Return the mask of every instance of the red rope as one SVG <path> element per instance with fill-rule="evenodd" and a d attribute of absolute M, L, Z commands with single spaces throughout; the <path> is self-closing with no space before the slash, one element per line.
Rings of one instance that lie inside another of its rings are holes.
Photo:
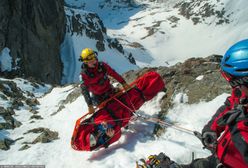
<path fill-rule="evenodd" d="M 133 110 L 126 105 L 118 99 L 116 98 L 112 98 L 115 100 L 119 103 L 130 111 L 131 112 L 136 110 L 134 108 Z"/>

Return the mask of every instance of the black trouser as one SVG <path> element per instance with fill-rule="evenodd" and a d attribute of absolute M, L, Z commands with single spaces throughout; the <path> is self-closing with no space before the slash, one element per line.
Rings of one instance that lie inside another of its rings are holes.
<path fill-rule="evenodd" d="M 96 95 L 92 94 L 92 102 L 94 106 L 98 106 L 100 104 L 104 101 L 111 97 L 112 96 L 119 91 L 118 88 L 111 88 L 110 90 L 100 95 Z"/>
<path fill-rule="evenodd" d="M 216 167 L 221 168 L 225 168 L 220 166 L 220 163 L 217 157 L 213 155 L 212 155 L 206 158 L 202 158 L 193 160 L 190 164 L 186 165 L 181 165 L 180 164 L 181 168 L 218 168 Z M 219 165 L 220 167 L 218 167 Z"/>

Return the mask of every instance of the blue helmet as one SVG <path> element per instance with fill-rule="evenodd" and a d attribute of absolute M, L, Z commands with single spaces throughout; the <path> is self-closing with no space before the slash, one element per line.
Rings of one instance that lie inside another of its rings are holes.
<path fill-rule="evenodd" d="M 248 76 L 248 39 L 246 39 L 238 42 L 229 48 L 225 54 L 221 61 L 221 70 L 235 77 L 241 77 Z"/>

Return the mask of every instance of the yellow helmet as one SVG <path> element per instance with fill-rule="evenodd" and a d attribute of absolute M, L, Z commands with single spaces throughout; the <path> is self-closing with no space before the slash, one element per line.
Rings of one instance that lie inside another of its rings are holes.
<path fill-rule="evenodd" d="M 80 56 L 80 60 L 86 63 L 88 62 L 96 59 L 96 52 L 95 52 L 90 48 L 87 48 L 83 49 Z"/>

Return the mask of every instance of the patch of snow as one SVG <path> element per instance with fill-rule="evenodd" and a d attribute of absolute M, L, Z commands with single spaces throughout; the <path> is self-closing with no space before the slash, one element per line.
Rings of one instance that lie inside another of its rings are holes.
<path fill-rule="evenodd" d="M 188 101 L 188 97 L 186 93 L 179 93 L 175 95 L 173 102 L 176 104 L 187 103 Z"/>
<path fill-rule="evenodd" d="M 7 71 L 11 71 L 12 69 L 12 57 L 10 55 L 10 49 L 6 47 L 0 52 L 0 64 L 1 72 Z"/>
<path fill-rule="evenodd" d="M 0 123 L 5 123 L 6 121 L 1 115 L 0 118 Z"/>
<path fill-rule="evenodd" d="M 201 75 L 197 77 L 196 80 L 202 80 L 204 77 L 204 75 Z"/>

